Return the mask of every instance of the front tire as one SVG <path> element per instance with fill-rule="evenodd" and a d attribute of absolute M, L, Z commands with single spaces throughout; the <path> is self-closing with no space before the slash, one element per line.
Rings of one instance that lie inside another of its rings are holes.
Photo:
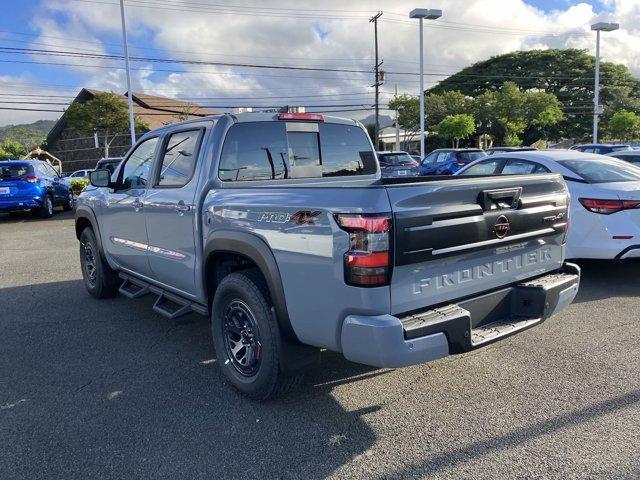
<path fill-rule="evenodd" d="M 92 229 L 88 227 L 83 230 L 80 239 L 80 261 L 84 283 L 89 294 L 96 298 L 100 299 L 113 297 L 118 294 L 119 284 L 119 279 L 116 271 L 112 270 L 107 263 L 99 247 L 94 233 Z"/>
<path fill-rule="evenodd" d="M 272 305 L 268 289 L 260 273 L 255 269 L 230 274 L 223 278 L 216 291 L 211 310 L 212 335 L 219 365 L 227 379 L 239 390 L 246 395 L 256 400 L 266 400 L 274 398 L 286 392 L 298 382 L 299 376 L 284 376 L 280 366 L 282 347 L 278 326 L 272 310 Z"/>

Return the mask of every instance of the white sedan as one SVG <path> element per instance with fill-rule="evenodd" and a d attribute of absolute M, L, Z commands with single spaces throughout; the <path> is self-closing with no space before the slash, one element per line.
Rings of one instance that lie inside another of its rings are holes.
<path fill-rule="evenodd" d="M 559 173 L 564 177 L 571 196 L 570 225 L 566 248 L 566 258 L 615 259 L 625 259 L 640 256 L 640 168 L 628 163 L 611 157 L 568 150 L 540 150 L 542 151 L 512 152 L 494 155 L 470 164 L 459 171 L 457 175 L 477 175 Z"/>

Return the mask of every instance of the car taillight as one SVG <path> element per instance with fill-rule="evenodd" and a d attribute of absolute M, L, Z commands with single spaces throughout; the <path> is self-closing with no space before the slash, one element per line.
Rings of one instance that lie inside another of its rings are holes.
<path fill-rule="evenodd" d="M 21 177 L 22 179 L 27 181 L 31 183 L 37 183 L 40 179 L 34 175 L 28 174 L 30 175 L 25 175 Z"/>
<path fill-rule="evenodd" d="M 598 199 L 580 198 L 579 201 L 588 211 L 595 213 L 609 215 L 623 210 L 640 208 L 640 201 L 632 200 L 604 199 Z"/>
<path fill-rule="evenodd" d="M 391 219 L 388 215 L 374 214 L 364 214 L 354 215 L 340 214 L 335 217 L 338 224 L 341 228 L 349 233 L 349 249 L 344 255 L 345 282 L 350 285 L 368 287 L 374 287 L 388 285 L 390 279 L 391 269 L 390 241 L 391 229 Z"/>

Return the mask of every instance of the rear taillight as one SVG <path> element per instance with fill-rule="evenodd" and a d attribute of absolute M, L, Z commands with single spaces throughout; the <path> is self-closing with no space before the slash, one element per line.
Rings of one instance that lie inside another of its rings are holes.
<path fill-rule="evenodd" d="M 375 214 L 349 215 L 338 214 L 336 218 L 338 224 L 341 228 L 349 233 L 349 248 L 344 257 L 345 279 L 347 284 L 355 286 L 373 287 L 388 285 L 391 272 L 390 238 L 391 232 L 391 218 L 387 215 Z"/>
<path fill-rule="evenodd" d="M 595 213 L 609 215 L 623 210 L 640 208 L 640 201 L 632 200 L 604 199 L 598 199 L 580 198 L 579 201 L 588 211 Z"/>
<path fill-rule="evenodd" d="M 31 183 L 37 183 L 40 179 L 34 175 L 28 174 L 30 175 L 25 175 L 21 177 L 22 179 L 27 181 Z"/>

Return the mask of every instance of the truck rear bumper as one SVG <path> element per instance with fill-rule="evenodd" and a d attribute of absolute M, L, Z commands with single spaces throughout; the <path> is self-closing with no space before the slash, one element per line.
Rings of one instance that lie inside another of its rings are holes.
<path fill-rule="evenodd" d="M 461 353 L 478 348 L 537 325 L 569 305 L 577 295 L 580 279 L 580 268 L 567 262 L 561 270 L 502 289 L 447 305 L 399 317 L 390 315 L 370 316 L 351 315 L 345 319 L 341 333 L 342 353 L 348 360 L 373 366 L 394 368 L 422 363 L 444 357 L 450 354 Z"/>

